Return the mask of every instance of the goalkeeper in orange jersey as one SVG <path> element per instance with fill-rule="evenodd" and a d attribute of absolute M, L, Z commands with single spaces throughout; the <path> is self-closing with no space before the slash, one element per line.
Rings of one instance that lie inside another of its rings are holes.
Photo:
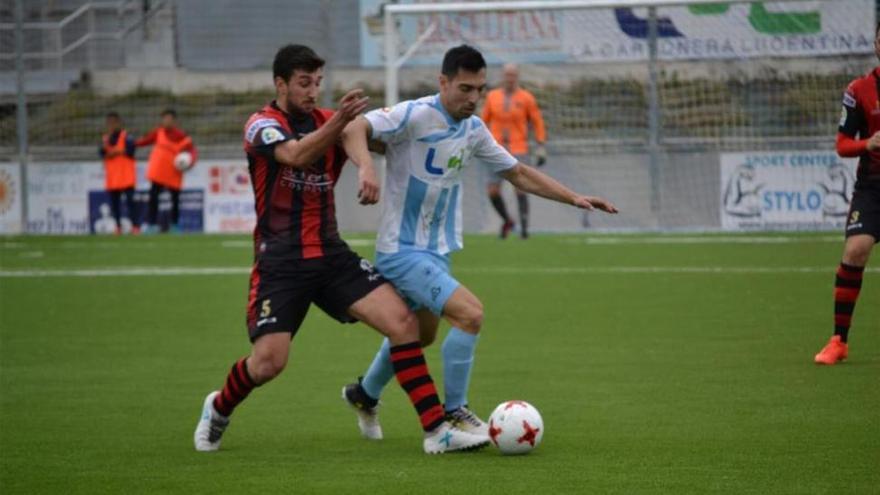
<path fill-rule="evenodd" d="M 482 114 L 482 118 L 497 142 L 510 152 L 519 162 L 526 163 L 532 162 L 529 158 L 528 125 L 532 125 L 537 146 L 534 163 L 540 167 L 546 163 L 546 152 L 545 147 L 546 133 L 540 110 L 534 96 L 528 91 L 519 86 L 519 71 L 515 64 L 506 64 L 503 69 L 503 82 L 502 87 L 490 91 L 487 95 Z M 502 176 L 490 172 L 487 190 L 491 203 L 503 220 L 500 236 L 505 239 L 514 227 L 514 223 L 508 214 L 501 192 Z M 529 212 L 528 195 L 522 191 L 516 190 L 519 213 L 521 238 L 528 238 L 528 218 Z"/>

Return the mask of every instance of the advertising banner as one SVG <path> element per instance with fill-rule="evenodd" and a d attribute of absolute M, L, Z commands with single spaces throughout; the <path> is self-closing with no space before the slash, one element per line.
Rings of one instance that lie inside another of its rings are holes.
<path fill-rule="evenodd" d="M 246 162 L 242 160 L 207 160 L 202 164 L 206 170 L 207 176 L 205 203 L 205 232 L 231 233 L 252 232 L 256 222 L 253 192 Z"/>
<path fill-rule="evenodd" d="M 786 151 L 780 152 L 725 153 L 720 158 L 720 177 L 721 225 L 724 230 L 795 230 L 842 229 L 845 224 L 855 181 L 855 160 L 841 160 L 834 151 L 812 151 L 806 152 Z"/>
<path fill-rule="evenodd" d="M 22 194 L 20 172 L 20 167 L 18 163 L 0 163 L 0 235 L 16 234 L 21 232 L 21 218 L 22 212 L 21 208 Z"/>
<path fill-rule="evenodd" d="M 61 234 L 113 233 L 116 226 L 112 215 L 110 195 L 105 191 L 103 165 L 97 162 L 74 162 L 70 163 L 33 163 L 28 167 L 29 207 L 28 229 L 30 233 Z M 246 162 L 242 160 L 219 160 L 201 159 L 196 167 L 186 173 L 180 200 L 180 229 L 185 232 L 234 233 L 251 233 L 256 223 L 253 194 Z M 140 225 L 147 215 L 149 183 L 144 177 L 145 163 L 138 163 L 138 178 L 133 217 L 129 213 L 125 199 L 121 200 L 122 232 L 129 232 L 131 228 L 130 218 Z M 15 189 L 10 186 L 8 200 L 3 200 L 3 183 L 15 184 L 18 179 L 17 165 L 11 166 L 2 165 L 0 169 L 0 229 L 4 228 L 6 218 L 15 219 L 20 213 L 20 208 L 15 208 Z M 159 195 L 159 226 L 168 226 L 171 195 L 166 191 Z M 7 201 L 10 205 L 7 213 L 3 208 Z"/>
<path fill-rule="evenodd" d="M 550 63 L 643 61 L 648 59 L 648 31 L 647 8 L 613 8 L 607 9 L 504 11 L 483 13 L 430 14 L 397 16 L 400 53 L 412 46 L 424 35 L 424 41 L 406 64 L 439 66 L 442 55 L 448 48 L 465 42 L 481 49 L 490 62 Z M 872 53 L 875 13 L 874 0 L 843 0 L 827 1 L 810 0 L 799 2 L 779 2 L 765 1 L 658 8 L 658 57 L 663 60 L 724 59 L 759 57 L 793 57 L 859 53 Z M 384 31 L 382 7 L 391 3 L 426 3 L 417 1 L 360 0 L 361 61 L 364 66 L 384 66 Z"/>
<path fill-rule="evenodd" d="M 28 232 L 40 234 L 73 234 L 108 233 L 115 231 L 115 221 L 112 216 L 109 195 L 105 190 L 103 165 L 98 162 L 72 162 L 68 163 L 33 163 L 28 166 Z M 204 232 L 205 219 L 204 215 L 208 170 L 198 165 L 186 173 L 180 199 L 180 227 L 183 232 Z M 135 197 L 135 218 L 139 224 L 146 217 L 149 185 L 145 178 L 145 163 L 137 163 L 137 187 Z M 170 199 L 167 191 L 160 194 L 158 224 L 167 227 L 170 208 Z M 121 206 L 123 217 L 122 230 L 127 232 L 131 228 L 126 203 L 123 199 Z"/>

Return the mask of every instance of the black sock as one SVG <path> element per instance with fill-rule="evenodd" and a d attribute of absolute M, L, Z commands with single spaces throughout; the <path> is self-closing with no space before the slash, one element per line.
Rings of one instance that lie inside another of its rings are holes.
<path fill-rule="evenodd" d="M 521 234 L 524 238 L 528 236 L 529 203 L 527 194 L 517 194 L 517 198 L 521 230 Z"/>
<path fill-rule="evenodd" d="M 500 194 L 496 196 L 490 195 L 490 199 L 491 203 L 497 212 L 505 222 L 510 222 L 510 219 L 508 215 L 504 201 Z"/>
<path fill-rule="evenodd" d="M 864 267 L 851 266 L 841 262 L 838 268 L 835 282 L 834 297 L 834 313 L 835 329 L 834 334 L 840 336 L 842 342 L 846 343 L 848 339 L 848 334 L 851 324 L 852 317 L 862 284 Z"/>

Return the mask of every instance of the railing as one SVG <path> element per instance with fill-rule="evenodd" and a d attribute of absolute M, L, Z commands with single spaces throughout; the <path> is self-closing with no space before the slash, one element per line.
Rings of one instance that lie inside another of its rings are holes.
<path fill-rule="evenodd" d="M 80 47 L 87 46 L 88 50 L 84 67 L 76 67 L 94 70 L 97 65 L 95 41 L 106 40 L 121 42 L 133 31 L 143 26 L 146 22 L 171 3 L 171 0 L 157 0 L 146 13 L 141 10 L 141 0 L 123 0 L 116 2 L 87 2 L 60 20 L 51 22 L 24 22 L 21 27 L 25 31 L 41 31 L 48 34 L 54 45 L 54 50 L 47 50 L 21 53 L 22 59 L 26 61 L 41 60 L 50 61 L 46 64 L 58 70 L 64 69 L 64 59 Z M 110 32 L 98 32 L 97 27 L 97 14 L 103 12 L 116 12 L 120 27 L 118 30 Z M 85 33 L 75 39 L 65 43 L 64 38 L 64 30 L 75 22 L 85 18 L 87 25 Z M 7 64 L 15 60 L 17 56 L 15 49 L 0 54 L 0 63 Z M 0 34 L 4 31 L 14 32 L 17 24 L 13 23 L 0 23 Z M 132 23 L 125 25 L 127 14 L 142 12 Z"/>

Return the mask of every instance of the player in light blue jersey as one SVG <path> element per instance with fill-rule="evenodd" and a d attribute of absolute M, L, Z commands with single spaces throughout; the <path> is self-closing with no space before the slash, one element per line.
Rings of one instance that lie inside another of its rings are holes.
<path fill-rule="evenodd" d="M 596 208 L 611 213 L 617 212 L 614 205 L 602 198 L 577 194 L 543 173 L 518 161 L 496 142 L 475 111 L 486 86 L 486 64 L 480 52 L 463 44 L 448 51 L 443 61 L 438 94 L 400 103 L 393 107 L 372 111 L 350 123 L 343 134 L 343 145 L 350 158 L 363 169 L 373 167 L 368 145 L 384 145 L 387 164 L 384 202 L 377 242 L 376 264 L 382 275 L 392 282 L 417 312 L 423 346 L 434 342 L 441 315 L 453 326 L 442 345 L 444 369 L 445 408 L 448 418 L 462 429 L 486 435 L 489 426 L 467 408 L 467 393 L 475 349 L 483 318 L 483 305 L 477 297 L 450 274 L 449 254 L 462 248 L 462 171 L 467 166 L 484 166 L 500 174 L 520 190 L 588 210 Z M 384 387 L 394 376 L 387 338 L 363 378 L 343 388 L 343 397 L 357 413 L 362 435 L 372 439 L 383 438 L 377 412 L 378 400 Z M 419 384 L 407 384 L 417 390 Z"/>

